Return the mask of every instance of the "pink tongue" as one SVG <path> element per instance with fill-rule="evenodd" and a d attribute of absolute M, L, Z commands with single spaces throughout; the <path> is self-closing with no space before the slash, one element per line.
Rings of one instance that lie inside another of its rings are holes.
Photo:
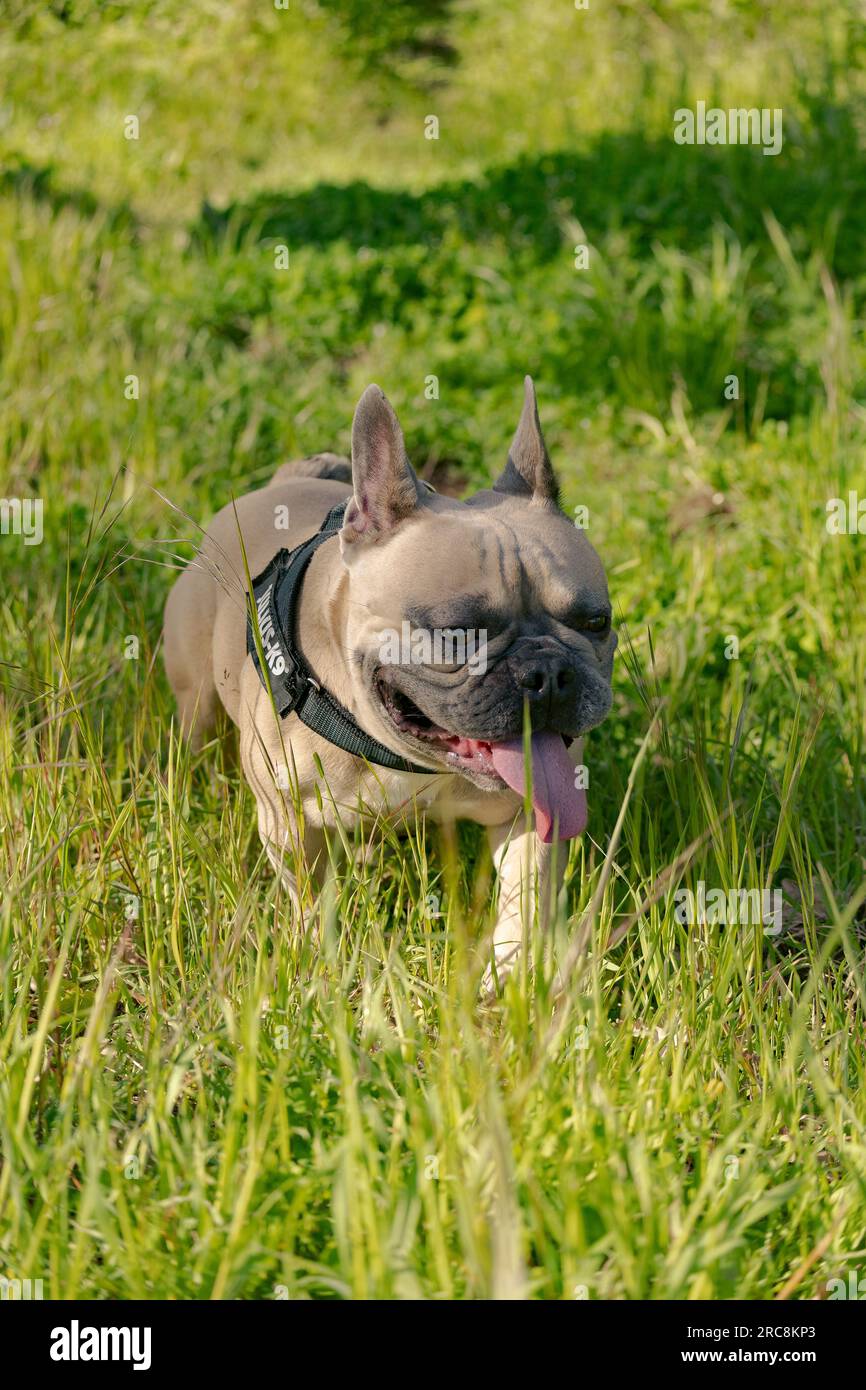
<path fill-rule="evenodd" d="M 553 840 L 554 819 L 558 822 L 558 839 L 565 840 L 576 837 L 584 831 L 587 821 L 587 803 L 585 790 L 575 788 L 575 768 L 570 759 L 562 735 L 546 732 L 532 735 L 530 748 L 531 754 L 532 801 L 536 816 L 536 830 L 542 842 L 549 843 Z M 521 795 L 525 795 L 525 764 L 523 739 L 491 744 L 492 761 L 496 772 L 510 787 Z"/>

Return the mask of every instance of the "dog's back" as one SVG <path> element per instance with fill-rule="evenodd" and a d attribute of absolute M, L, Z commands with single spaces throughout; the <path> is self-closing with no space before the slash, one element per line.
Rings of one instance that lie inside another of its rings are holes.
<path fill-rule="evenodd" d="M 343 483 L 351 485 L 352 480 L 351 461 L 345 457 L 331 453 L 324 452 L 299 460 L 294 460 L 280 466 L 267 486 L 271 487 L 289 481 L 305 478 L 315 478 Z"/>
<path fill-rule="evenodd" d="M 352 473 L 349 461 L 335 454 L 323 453 L 282 465 L 266 486 L 229 504 L 215 516 L 194 559 L 186 567 L 169 594 L 165 609 L 164 660 L 184 731 L 197 746 L 213 726 L 220 702 L 237 723 L 240 672 L 246 655 L 246 580 L 244 553 L 251 577 L 260 572 L 280 548 L 292 548 L 317 530 L 328 511 L 346 496 Z"/>

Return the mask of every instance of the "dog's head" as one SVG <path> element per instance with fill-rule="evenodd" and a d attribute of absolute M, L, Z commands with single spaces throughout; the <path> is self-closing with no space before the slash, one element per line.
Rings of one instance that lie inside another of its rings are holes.
<path fill-rule="evenodd" d="M 504 470 L 492 488 L 461 502 L 431 493 L 409 465 L 397 416 L 379 388 L 371 384 L 363 394 L 354 417 L 352 441 L 353 490 L 339 541 L 349 580 L 347 639 L 353 694 L 362 723 L 394 751 L 427 766 L 459 772 L 483 788 L 522 787 L 524 710 L 532 720 L 532 777 L 552 786 L 548 798 L 562 835 L 581 818 L 573 796 L 574 773 L 565 751 L 571 742 L 604 719 L 611 705 L 610 679 L 616 642 L 603 566 L 585 534 L 559 509 L 557 485 L 540 427 L 533 383 L 526 377 L 524 406 Z"/>

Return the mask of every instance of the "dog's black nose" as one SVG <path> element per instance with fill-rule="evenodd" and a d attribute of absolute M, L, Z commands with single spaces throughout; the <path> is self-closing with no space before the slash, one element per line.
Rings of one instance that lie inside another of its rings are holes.
<path fill-rule="evenodd" d="M 544 661 L 530 662 L 522 666 L 517 673 L 517 683 L 524 692 L 531 705 L 554 701 L 572 694 L 575 686 L 575 674 L 572 666 L 565 658 L 553 658 Z"/>

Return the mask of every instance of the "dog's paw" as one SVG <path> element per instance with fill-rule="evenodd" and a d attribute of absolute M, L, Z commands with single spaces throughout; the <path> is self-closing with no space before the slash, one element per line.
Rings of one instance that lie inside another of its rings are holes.
<path fill-rule="evenodd" d="M 480 989 L 480 996 L 485 1002 L 495 998 L 502 992 L 506 981 L 518 963 L 522 947 L 522 942 L 510 942 L 494 943 L 492 955 L 483 974 Z"/>

